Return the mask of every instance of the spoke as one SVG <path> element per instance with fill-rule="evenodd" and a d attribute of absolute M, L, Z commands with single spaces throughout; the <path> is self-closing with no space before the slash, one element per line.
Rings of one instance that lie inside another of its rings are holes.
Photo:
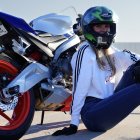
<path fill-rule="evenodd" d="M 10 122 L 13 120 L 10 118 L 10 117 L 0 110 L 0 115 Z"/>

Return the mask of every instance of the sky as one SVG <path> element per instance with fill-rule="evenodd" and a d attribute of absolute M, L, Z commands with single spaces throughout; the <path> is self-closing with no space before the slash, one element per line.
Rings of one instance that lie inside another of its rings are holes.
<path fill-rule="evenodd" d="M 1 11 L 14 16 L 22 18 L 29 23 L 32 20 L 40 16 L 51 13 L 63 13 L 63 14 L 71 16 L 73 23 L 75 22 L 75 18 L 77 17 L 76 13 L 78 13 L 82 14 L 89 8 L 95 6 L 105 6 L 113 10 L 117 14 L 119 18 L 119 22 L 117 23 L 117 27 L 116 42 L 140 42 L 140 0 L 0 0 L 0 9 Z"/>

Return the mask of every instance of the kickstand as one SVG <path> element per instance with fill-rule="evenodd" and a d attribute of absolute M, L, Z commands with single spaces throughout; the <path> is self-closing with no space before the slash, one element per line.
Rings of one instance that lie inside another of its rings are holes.
<path fill-rule="evenodd" d="M 41 124 L 42 126 L 44 119 L 44 115 L 45 111 L 43 110 L 42 109 L 41 120 L 40 126 Z"/>

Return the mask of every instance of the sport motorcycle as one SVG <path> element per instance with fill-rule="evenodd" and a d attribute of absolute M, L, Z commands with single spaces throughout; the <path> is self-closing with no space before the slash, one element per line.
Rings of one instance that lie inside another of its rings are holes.
<path fill-rule="evenodd" d="M 42 111 L 69 111 L 72 98 L 71 94 L 72 90 L 72 70 L 70 62 L 73 55 L 76 51 L 80 42 L 79 38 L 73 31 L 71 17 L 54 13 L 41 16 L 33 20 L 29 24 L 21 18 L 17 17 L 1 12 L 0 13 L 0 139 L 5 140 L 17 140 L 23 136 L 30 126 L 32 122 L 34 115 L 35 111 L 41 110 Z"/>

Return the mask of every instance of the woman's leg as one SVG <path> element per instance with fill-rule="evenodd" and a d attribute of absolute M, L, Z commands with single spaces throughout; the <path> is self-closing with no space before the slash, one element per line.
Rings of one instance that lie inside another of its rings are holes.
<path fill-rule="evenodd" d="M 125 88 L 135 83 L 140 83 L 140 60 L 138 61 L 134 64 L 133 64 L 130 66 L 128 68 L 124 73 L 123 76 L 117 86 L 114 92 L 117 92 L 123 89 L 124 88 Z"/>
<path fill-rule="evenodd" d="M 81 113 L 81 117 L 83 121 L 83 122 L 88 129 L 92 131 L 105 131 L 113 127 L 117 124 L 132 112 L 140 103 L 140 84 L 134 84 L 130 86 L 121 90 L 113 95 L 107 98 L 102 100 L 98 99 L 91 101 L 87 101 L 82 109 Z"/>
<path fill-rule="evenodd" d="M 125 88 L 137 82 L 135 81 L 133 71 L 134 73 L 134 67 L 135 65 L 134 64 L 130 66 L 124 73 L 121 79 L 116 88 L 114 92 L 116 93 L 117 92 L 123 89 L 124 88 Z"/>

